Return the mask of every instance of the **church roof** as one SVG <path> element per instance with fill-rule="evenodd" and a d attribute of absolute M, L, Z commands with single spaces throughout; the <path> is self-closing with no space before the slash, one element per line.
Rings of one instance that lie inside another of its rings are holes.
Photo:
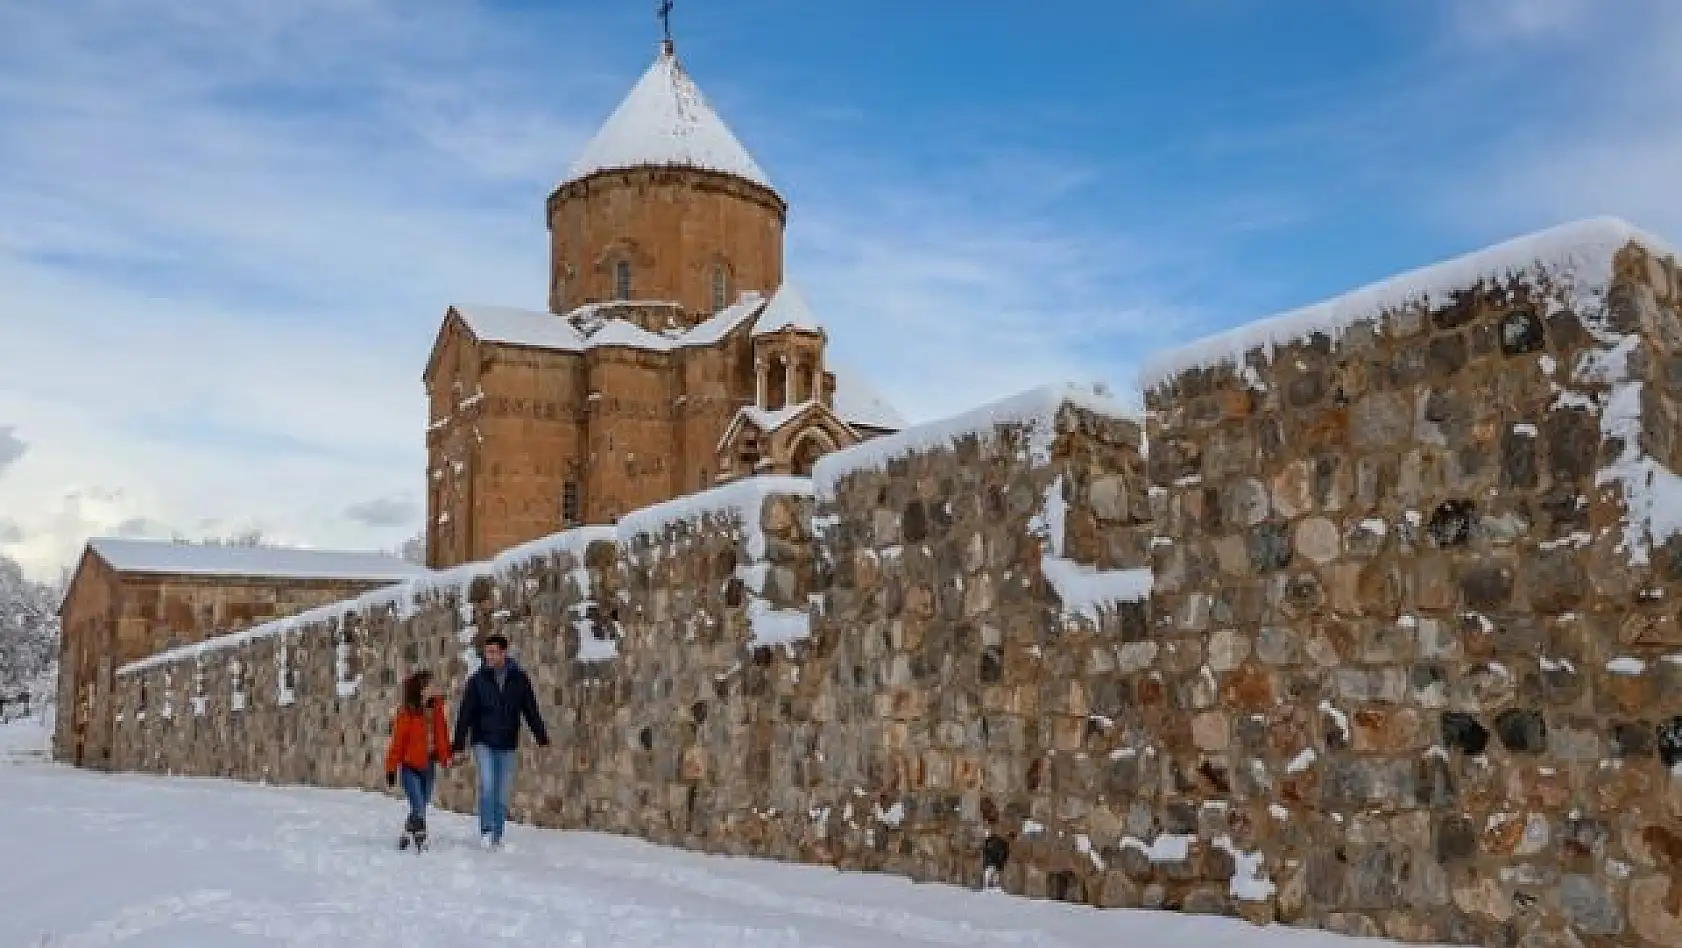
<path fill-rule="evenodd" d="M 567 316 L 495 306 L 452 306 L 474 337 L 484 342 L 568 352 L 582 352 L 599 347 L 620 346 L 664 353 L 689 347 L 715 345 L 756 314 L 755 334 L 789 325 L 821 332 L 822 325 L 800 294 L 785 282 L 769 303 L 755 293 L 744 293 L 737 303 L 685 331 L 663 334 L 649 332 L 621 319 L 605 319 L 589 334 L 580 331 Z M 834 412 L 845 424 L 879 430 L 901 430 L 908 422 L 858 371 L 837 364 L 832 357 L 825 360 L 835 377 Z M 590 304 L 570 314 L 607 307 L 614 304 Z"/>
<path fill-rule="evenodd" d="M 757 321 L 753 336 L 760 336 L 769 334 L 788 328 L 820 333 L 824 331 L 804 297 L 790 282 L 786 280 L 774 294 Z"/>
<path fill-rule="evenodd" d="M 451 307 L 477 339 L 483 342 L 491 342 L 535 348 L 574 351 L 583 348 L 583 336 L 562 316 L 508 307 L 478 305 Z"/>
<path fill-rule="evenodd" d="M 909 423 L 860 373 L 849 367 L 836 365 L 831 358 L 829 368 L 835 378 L 834 409 L 836 415 L 849 426 L 891 431 L 903 430 Z"/>
<path fill-rule="evenodd" d="M 681 167 L 728 173 L 771 189 L 768 177 L 708 103 L 669 47 L 663 47 L 658 57 L 595 135 L 572 166 L 567 181 L 574 181 L 600 171 L 647 167 Z"/>
<path fill-rule="evenodd" d="M 495 306 L 459 305 L 450 307 L 479 341 L 557 351 L 581 352 L 600 347 L 617 346 L 664 352 L 685 348 L 716 344 L 764 306 L 764 299 L 756 293 L 746 292 L 735 303 L 706 320 L 687 329 L 665 333 L 650 332 L 623 319 L 579 320 L 587 323 L 588 332 L 581 330 L 574 320 L 620 305 L 639 305 L 621 303 L 587 304 L 566 315 Z M 671 305 L 647 303 L 643 305 Z"/>
<path fill-rule="evenodd" d="M 292 579 L 306 579 L 399 582 L 428 572 L 425 568 L 386 554 L 282 547 L 212 545 L 96 536 L 88 541 L 89 548 L 117 572 Z"/>

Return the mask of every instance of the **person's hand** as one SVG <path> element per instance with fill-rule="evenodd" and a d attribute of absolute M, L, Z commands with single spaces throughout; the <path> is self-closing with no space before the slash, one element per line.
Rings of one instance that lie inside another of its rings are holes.
<path fill-rule="evenodd" d="M 385 776 L 386 784 L 388 788 L 394 787 L 396 782 L 396 774 L 389 772 Z"/>

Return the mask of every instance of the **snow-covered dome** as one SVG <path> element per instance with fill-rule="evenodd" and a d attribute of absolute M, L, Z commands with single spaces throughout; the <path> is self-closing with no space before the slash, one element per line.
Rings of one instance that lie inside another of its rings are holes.
<path fill-rule="evenodd" d="M 600 171 L 647 167 L 682 167 L 728 173 L 774 190 L 765 173 L 706 101 L 693 80 L 686 74 L 669 45 L 663 45 L 659 56 L 583 150 L 569 172 L 568 183 Z"/>

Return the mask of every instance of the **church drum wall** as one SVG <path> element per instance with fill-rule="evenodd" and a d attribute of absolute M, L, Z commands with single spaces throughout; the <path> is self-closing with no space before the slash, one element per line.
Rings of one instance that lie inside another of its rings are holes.
<path fill-rule="evenodd" d="M 614 262 L 623 257 L 632 263 L 631 299 L 677 301 L 690 313 L 700 316 L 716 313 L 711 273 L 714 262 L 726 264 L 730 274 L 725 303 L 733 302 L 743 290 L 756 290 L 768 298 L 783 280 L 783 230 L 787 206 L 769 190 L 726 174 L 678 168 L 644 168 L 601 172 L 563 186 L 550 197 L 548 207 L 552 262 L 550 312 L 567 312 L 586 303 L 616 300 Z"/>

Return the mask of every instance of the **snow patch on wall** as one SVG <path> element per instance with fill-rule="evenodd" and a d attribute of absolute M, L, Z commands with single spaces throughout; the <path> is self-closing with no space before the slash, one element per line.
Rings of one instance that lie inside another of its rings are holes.
<path fill-rule="evenodd" d="M 1097 623 L 1101 607 L 1111 607 L 1120 602 L 1138 602 L 1147 599 L 1153 586 L 1153 575 L 1149 569 L 1102 570 L 1064 557 L 1064 544 L 1067 503 L 1063 496 L 1064 478 L 1060 475 L 1047 487 L 1044 506 L 1030 521 L 1029 532 L 1042 542 L 1042 573 L 1059 596 L 1065 615 L 1080 616 Z"/>

